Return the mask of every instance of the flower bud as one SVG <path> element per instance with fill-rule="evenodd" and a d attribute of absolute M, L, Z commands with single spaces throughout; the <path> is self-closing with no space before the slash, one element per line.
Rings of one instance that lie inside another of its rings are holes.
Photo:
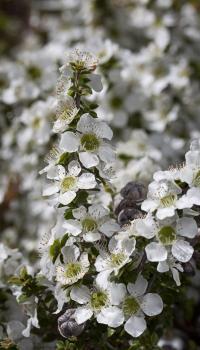
<path fill-rule="evenodd" d="M 140 210 L 133 208 L 127 208 L 123 210 L 119 213 L 118 218 L 118 223 L 122 226 L 129 223 L 131 221 L 140 216 L 141 216 L 142 212 Z"/>
<path fill-rule="evenodd" d="M 135 202 L 135 201 L 130 198 L 124 198 L 126 199 L 122 199 L 118 205 L 115 210 L 115 214 L 117 215 L 123 210 L 129 208 L 135 208 L 137 209 Z"/>
<path fill-rule="evenodd" d="M 186 275 L 190 276 L 194 276 L 195 274 L 195 270 L 193 266 L 190 262 L 186 262 L 188 263 L 183 264 L 183 268 L 185 273 L 186 273 Z"/>
<path fill-rule="evenodd" d="M 73 336 L 78 336 L 81 334 L 85 327 L 85 323 L 79 325 L 75 320 L 74 316 L 76 309 L 69 309 L 65 311 L 65 313 L 58 318 L 58 329 L 61 335 L 65 338 L 67 338 Z"/>
<path fill-rule="evenodd" d="M 146 186 L 145 186 L 141 183 L 132 181 L 132 182 L 127 183 L 125 187 L 123 188 L 122 189 L 120 193 L 122 196 L 122 197 L 131 199 L 137 203 L 141 202 L 145 199 L 147 194 L 147 190 Z"/>

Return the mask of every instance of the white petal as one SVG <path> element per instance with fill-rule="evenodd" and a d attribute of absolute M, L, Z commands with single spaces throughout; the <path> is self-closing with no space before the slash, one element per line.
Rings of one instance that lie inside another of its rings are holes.
<path fill-rule="evenodd" d="M 155 262 L 165 261 L 167 258 L 167 252 L 166 248 L 162 245 L 158 243 L 154 242 L 152 242 L 146 246 L 145 250 L 147 255 L 147 259 L 150 261 Z"/>
<path fill-rule="evenodd" d="M 161 313 L 163 309 L 163 302 L 161 298 L 158 294 L 154 293 L 147 293 L 143 298 L 142 302 L 140 306 L 144 313 L 149 316 L 153 316 L 157 315 Z"/>
<path fill-rule="evenodd" d="M 77 260 L 80 254 L 80 251 L 78 247 L 74 245 L 72 246 L 66 246 L 61 249 L 61 251 L 63 255 L 65 263 L 72 262 Z"/>
<path fill-rule="evenodd" d="M 145 331 L 146 327 L 146 322 L 144 318 L 142 317 L 131 316 L 125 324 L 124 328 L 127 333 L 134 337 L 138 337 Z"/>
<path fill-rule="evenodd" d="M 196 222 L 193 218 L 186 217 L 182 217 L 177 221 L 177 225 L 176 230 L 177 228 L 177 233 L 182 236 L 190 238 L 194 238 L 197 234 L 198 232 L 198 228 Z"/>
<path fill-rule="evenodd" d="M 136 296 L 140 296 L 144 294 L 147 288 L 148 284 L 147 280 L 141 275 L 137 278 L 137 279 L 135 283 L 128 283 L 127 289 L 130 294 Z"/>
<path fill-rule="evenodd" d="M 95 187 L 96 186 L 96 182 L 95 177 L 93 174 L 87 173 L 83 173 L 78 179 L 77 186 L 81 189 L 90 189 Z"/>
<path fill-rule="evenodd" d="M 75 312 L 74 317 L 77 323 L 80 324 L 84 323 L 86 321 L 91 318 L 93 314 L 92 310 L 86 307 L 82 307 L 78 308 Z"/>
<path fill-rule="evenodd" d="M 168 261 L 161 261 L 163 262 L 159 262 L 157 267 L 157 271 L 161 273 L 168 272 L 169 270 L 169 266 L 167 262 Z"/>
<path fill-rule="evenodd" d="M 105 223 L 100 226 L 99 230 L 103 233 L 108 237 L 110 237 L 116 232 L 120 229 L 120 227 L 116 222 L 114 219 L 110 219 L 110 220 L 105 222 Z"/>
<path fill-rule="evenodd" d="M 97 74 L 92 74 L 94 73 L 90 74 L 89 73 L 88 77 L 90 80 L 90 84 L 93 90 L 97 91 L 95 92 L 100 92 L 103 88 L 103 86 L 101 80 L 101 75 Z"/>
<path fill-rule="evenodd" d="M 76 192 L 72 191 L 68 191 L 63 194 L 60 194 L 59 197 L 59 202 L 64 205 L 67 205 L 73 201 L 73 200 L 76 196 Z"/>
<path fill-rule="evenodd" d="M 71 299 L 79 303 L 80 304 L 86 304 L 90 299 L 90 293 L 89 288 L 83 285 L 79 287 L 76 287 L 72 288 L 70 295 Z"/>
<path fill-rule="evenodd" d="M 100 233 L 96 232 L 87 232 L 87 233 L 83 235 L 84 240 L 87 242 L 93 242 L 97 241 L 101 239 L 101 237 Z"/>
<path fill-rule="evenodd" d="M 68 170 L 70 175 L 73 176 L 77 177 L 81 171 L 81 167 L 78 161 L 71 161 L 68 166 Z"/>
<path fill-rule="evenodd" d="M 117 283 L 119 284 L 114 283 L 110 283 L 107 288 L 110 294 L 111 301 L 112 305 L 119 305 L 123 300 L 126 294 L 126 288 L 124 284 L 122 283 Z"/>
<path fill-rule="evenodd" d="M 141 206 L 141 209 L 147 212 L 150 212 L 148 211 L 152 212 L 156 209 L 158 205 L 157 201 L 151 199 L 148 199 L 144 200 L 144 201 Z"/>
<path fill-rule="evenodd" d="M 67 152 L 71 153 L 72 152 L 76 152 L 78 150 L 79 144 L 79 137 L 72 132 L 66 132 L 61 135 L 61 139 L 59 145 L 61 148 Z"/>
<path fill-rule="evenodd" d="M 59 186 L 56 184 L 52 184 L 54 185 L 51 185 L 44 189 L 42 195 L 45 196 L 49 196 L 54 194 L 58 192 L 59 190 Z"/>
<path fill-rule="evenodd" d="M 98 256 L 97 256 L 96 260 L 94 265 L 95 265 L 96 270 L 99 272 L 104 270 L 108 268 L 108 265 L 107 260 L 100 255 Z"/>
<path fill-rule="evenodd" d="M 79 235 L 82 231 L 82 228 L 80 222 L 76 220 L 70 219 L 68 220 L 63 223 L 63 227 L 67 230 L 67 233 L 69 233 L 75 236 Z"/>
<path fill-rule="evenodd" d="M 188 262 L 191 258 L 193 254 L 194 250 L 192 246 L 187 242 L 183 240 L 178 240 L 173 244 L 172 249 L 172 253 L 175 258 L 179 261 L 185 263 L 183 262 Z"/>
<path fill-rule="evenodd" d="M 166 208 L 159 208 L 156 213 L 157 218 L 160 220 L 162 220 L 168 217 L 170 217 L 174 216 L 175 212 L 175 208 L 173 207 L 170 207 Z"/>
<path fill-rule="evenodd" d="M 177 286 L 180 286 L 181 284 L 180 280 L 179 271 L 175 268 L 172 267 L 171 269 L 174 281 L 175 281 Z"/>
<path fill-rule="evenodd" d="M 77 124 L 77 130 L 83 133 L 88 133 L 93 132 L 94 120 L 94 118 L 87 113 L 83 114 Z"/>
<path fill-rule="evenodd" d="M 88 258 L 88 253 L 84 252 L 83 254 L 82 252 L 80 259 L 81 265 L 85 267 L 85 268 L 89 266 L 90 264 Z"/>
<path fill-rule="evenodd" d="M 105 289 L 109 282 L 108 279 L 112 271 L 113 270 L 105 270 L 107 271 L 103 271 L 98 274 L 96 278 L 96 284 L 101 288 Z"/>
<path fill-rule="evenodd" d="M 81 206 L 77 208 L 72 211 L 74 218 L 79 219 L 81 219 L 85 217 L 87 213 L 87 211 L 85 207 L 83 206 Z"/>
<path fill-rule="evenodd" d="M 97 316 L 97 322 L 99 323 L 106 324 L 110 327 L 111 327 L 115 328 L 120 326 L 124 321 L 124 316 L 122 310 L 115 306 L 110 306 L 110 307 L 103 309 Z"/>
<path fill-rule="evenodd" d="M 79 158 L 81 162 L 86 168 L 90 168 L 95 166 L 98 165 L 99 161 L 98 156 L 96 154 L 89 152 L 80 152 L 79 154 Z"/>
<path fill-rule="evenodd" d="M 96 129 L 95 131 L 96 135 L 100 138 L 105 138 L 103 139 L 111 140 L 113 136 L 113 132 L 111 128 L 109 127 L 107 123 L 102 121 L 96 120 L 95 121 L 95 129 Z"/>
<path fill-rule="evenodd" d="M 116 159 L 115 153 L 110 145 L 109 145 L 105 143 L 103 144 L 99 147 L 99 155 L 100 159 L 106 163 L 114 163 Z"/>
<path fill-rule="evenodd" d="M 89 207 L 88 211 L 90 215 L 91 216 L 96 220 L 97 220 L 109 214 L 109 211 L 101 205 L 97 204 L 94 204 Z"/>
<path fill-rule="evenodd" d="M 154 220 L 151 214 L 147 214 L 149 215 L 144 219 L 140 219 L 136 221 L 136 230 L 139 235 L 148 239 L 150 239 L 154 237 L 156 232 L 156 225 Z"/>

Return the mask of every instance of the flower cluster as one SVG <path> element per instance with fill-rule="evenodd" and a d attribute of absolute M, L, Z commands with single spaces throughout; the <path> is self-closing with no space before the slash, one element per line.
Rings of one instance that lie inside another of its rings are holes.
<path fill-rule="evenodd" d="M 145 315 L 154 316 L 162 312 L 163 306 L 162 299 L 157 293 L 147 293 L 148 283 L 141 273 L 133 275 L 132 282 L 127 284 L 114 282 L 113 278 L 117 281 L 123 272 L 123 268 L 132 262 L 136 251 L 136 238 L 126 236 L 114 218 L 112 212 L 102 202 L 93 203 L 95 196 L 95 191 L 105 192 L 107 187 L 112 185 L 104 175 L 103 169 L 114 162 L 114 152 L 110 142 L 112 135 L 111 129 L 105 122 L 99 121 L 96 114 L 92 108 L 92 104 L 87 101 L 89 111 L 85 114 L 85 96 L 92 93 L 93 82 L 101 78 L 93 73 L 97 65 L 96 59 L 87 52 L 74 51 L 68 58 L 66 64 L 60 69 L 61 73 L 59 84 L 62 80 L 62 92 L 58 88 L 58 105 L 65 103 L 65 108 L 54 124 L 54 131 L 61 133 L 60 140 L 58 146 L 59 152 L 55 162 L 51 162 L 42 172 L 46 172 L 47 178 L 51 183 L 43 192 L 44 196 L 51 197 L 53 203 L 58 209 L 58 220 L 56 225 L 48 236 L 43 239 L 40 245 L 41 259 L 41 271 L 53 284 L 56 291 L 55 295 L 58 302 L 58 313 L 65 303 L 69 304 L 74 301 L 82 305 L 75 310 L 73 316 L 78 325 L 84 324 L 87 320 L 94 316 L 98 323 L 106 324 L 110 327 L 116 328 L 124 324 L 124 330 L 134 337 L 141 335 L 146 328 Z M 137 198 L 137 191 L 135 187 L 135 195 Z M 68 90 L 64 89 L 66 83 Z"/>

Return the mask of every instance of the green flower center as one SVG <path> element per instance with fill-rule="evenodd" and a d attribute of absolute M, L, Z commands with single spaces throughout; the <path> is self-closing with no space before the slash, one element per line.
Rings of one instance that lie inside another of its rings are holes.
<path fill-rule="evenodd" d="M 90 218 L 85 218 L 82 222 L 82 226 L 84 231 L 86 232 L 90 232 L 96 230 L 98 226 L 96 221 L 94 219 Z"/>
<path fill-rule="evenodd" d="M 76 183 L 76 178 L 72 176 L 67 176 L 69 177 L 65 177 L 62 181 L 61 184 L 61 189 L 62 193 L 66 192 L 74 188 L 74 187 Z"/>
<path fill-rule="evenodd" d="M 108 297 L 106 293 L 101 291 L 97 291 L 97 292 L 92 293 L 91 298 L 91 304 L 92 308 L 96 310 L 100 310 L 102 308 L 106 306 L 108 299 Z"/>
<path fill-rule="evenodd" d="M 32 123 L 32 125 L 34 129 L 38 129 L 40 127 L 41 123 L 41 119 L 39 117 L 35 117 Z"/>
<path fill-rule="evenodd" d="M 123 103 L 123 99 L 122 101 L 121 97 L 116 96 L 114 97 L 110 100 L 110 104 L 113 109 L 117 109 L 121 107 Z"/>
<path fill-rule="evenodd" d="M 124 300 L 123 305 L 123 309 L 125 316 L 130 316 L 135 314 L 139 311 L 140 307 L 139 303 L 138 302 L 135 297 L 129 296 L 131 297 L 128 297 Z"/>
<path fill-rule="evenodd" d="M 34 66 L 30 66 L 29 68 L 28 66 L 27 72 L 29 77 L 33 79 L 33 80 L 36 79 L 40 78 L 42 74 L 40 69 L 38 67 Z"/>
<path fill-rule="evenodd" d="M 158 233 L 158 238 L 161 243 L 165 245 L 169 245 L 173 243 L 176 239 L 176 233 L 174 229 L 170 226 L 166 226 L 162 228 L 161 228 Z"/>
<path fill-rule="evenodd" d="M 89 134 L 84 134 L 81 138 L 81 144 L 84 149 L 84 150 L 89 151 L 94 151 L 98 149 L 99 145 L 100 144 L 98 139 L 97 139 L 96 135 L 91 133 L 92 134 L 87 133 Z"/>
<path fill-rule="evenodd" d="M 71 121 L 73 120 L 74 116 L 73 109 L 67 109 L 69 110 L 65 110 L 60 113 L 59 118 L 60 119 L 64 121 L 72 122 Z"/>
<path fill-rule="evenodd" d="M 124 261 L 125 260 L 125 256 L 124 253 L 114 253 L 116 254 L 112 253 L 110 258 L 112 266 L 114 267 L 118 267 L 121 266 L 121 265 Z"/>
<path fill-rule="evenodd" d="M 177 195 L 171 194 L 168 195 L 160 199 L 160 201 L 163 207 L 168 207 L 172 206 L 175 202 L 177 197 L 175 196 Z"/>
<path fill-rule="evenodd" d="M 72 278 L 78 276 L 81 271 L 82 268 L 80 263 L 78 262 L 73 262 L 75 263 L 71 263 L 67 264 L 66 268 L 65 275 L 67 278 Z"/>
<path fill-rule="evenodd" d="M 197 187 L 200 187 L 200 169 L 195 175 L 193 179 L 193 185 Z"/>

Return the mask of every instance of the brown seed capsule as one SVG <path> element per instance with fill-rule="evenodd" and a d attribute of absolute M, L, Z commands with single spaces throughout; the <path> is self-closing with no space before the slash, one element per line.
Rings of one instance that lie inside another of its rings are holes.
<path fill-rule="evenodd" d="M 186 273 L 186 275 L 190 276 L 194 276 L 195 274 L 195 270 L 193 266 L 190 262 L 186 262 L 188 263 L 183 264 L 183 268 L 185 273 Z"/>
<path fill-rule="evenodd" d="M 118 218 L 118 223 L 122 226 L 127 224 L 131 221 L 135 219 L 140 216 L 141 216 L 142 212 L 140 210 L 133 208 L 127 208 L 123 210 L 119 213 Z"/>
<path fill-rule="evenodd" d="M 74 316 L 76 309 L 69 309 L 65 311 L 65 313 L 58 318 L 58 329 L 61 335 L 65 338 L 67 338 L 73 336 L 78 336 L 81 334 L 85 327 L 85 323 L 79 325 L 75 320 Z"/>
<path fill-rule="evenodd" d="M 118 215 L 123 209 L 132 208 L 136 208 L 137 210 L 137 207 L 135 201 L 133 201 L 133 200 L 129 198 L 128 199 L 124 198 L 126 199 L 122 199 L 118 205 L 115 210 L 115 214 Z"/>
<path fill-rule="evenodd" d="M 125 187 L 123 188 L 122 189 L 120 193 L 122 196 L 123 197 L 127 199 L 128 198 L 132 200 L 137 203 L 139 203 L 143 201 L 146 197 L 147 193 L 147 188 L 141 183 L 132 181 L 132 182 L 127 183 Z"/>

